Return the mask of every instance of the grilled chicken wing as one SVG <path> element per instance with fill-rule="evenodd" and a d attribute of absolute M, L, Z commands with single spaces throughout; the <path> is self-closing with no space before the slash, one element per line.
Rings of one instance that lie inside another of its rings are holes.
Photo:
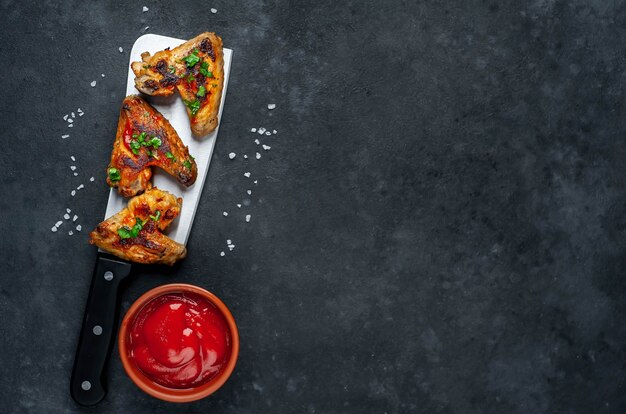
<path fill-rule="evenodd" d="M 175 87 L 179 91 L 187 108 L 191 123 L 191 129 L 194 135 L 201 137 L 215 130 L 218 124 L 218 114 L 224 82 L 222 39 L 214 33 L 205 32 L 173 49 L 160 51 L 151 56 L 148 52 L 142 53 L 142 62 L 133 62 L 131 66 L 136 76 L 135 85 L 138 90 L 149 95 L 159 95 L 164 96 L 173 94 Z"/>
<path fill-rule="evenodd" d="M 182 199 L 155 187 L 138 196 L 131 199 L 126 208 L 98 225 L 95 230 L 90 233 L 90 244 L 95 244 L 100 248 L 123 259 L 139 263 L 148 264 L 158 263 L 171 265 L 186 256 L 186 249 L 184 245 L 178 243 L 161 233 L 179 215 L 182 205 Z"/>
<path fill-rule="evenodd" d="M 158 166 L 173 176 L 182 184 L 189 186 L 195 182 L 197 175 L 197 168 L 196 164 L 176 132 L 167 119 L 139 96 L 129 96 L 124 99 L 120 114 L 116 137 L 112 152 L 110 165 L 107 170 L 108 174 L 107 183 L 112 187 L 117 187 L 120 194 L 126 197 L 133 196 L 151 187 L 150 179 L 152 175 L 151 166 Z"/>

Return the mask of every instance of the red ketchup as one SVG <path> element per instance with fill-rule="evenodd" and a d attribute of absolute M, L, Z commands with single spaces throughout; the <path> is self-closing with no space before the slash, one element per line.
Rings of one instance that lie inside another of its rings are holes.
<path fill-rule="evenodd" d="M 231 353 L 231 335 L 226 321 L 218 309 L 211 303 L 199 295 L 192 293 L 179 293 L 160 296 L 147 303 L 138 313 L 130 327 L 129 357 L 143 373 L 157 383 L 165 387 L 179 389 L 192 388 L 212 380 L 226 364 Z"/>

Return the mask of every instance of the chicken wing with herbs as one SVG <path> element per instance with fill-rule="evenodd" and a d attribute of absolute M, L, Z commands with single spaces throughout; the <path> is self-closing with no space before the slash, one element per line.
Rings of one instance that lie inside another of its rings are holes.
<path fill-rule="evenodd" d="M 139 96 L 129 96 L 124 99 L 119 118 L 117 132 L 112 152 L 110 164 L 107 169 L 107 183 L 112 187 L 117 187 L 120 194 L 126 197 L 133 196 L 151 187 L 150 179 L 152 175 L 151 167 L 158 166 L 173 176 L 183 185 L 190 186 L 195 182 L 197 175 L 197 167 L 193 158 L 168 120 L 160 113 Z"/>
<path fill-rule="evenodd" d="M 153 264 L 157 263 L 171 265 L 186 256 L 186 250 L 185 246 L 174 241 L 162 233 L 179 214 L 182 206 L 182 199 L 155 187 L 129 200 L 127 207 L 98 225 L 95 230 L 91 232 L 89 242 L 110 253 L 123 259 L 144 264 Z"/>
<path fill-rule="evenodd" d="M 131 66 L 135 76 L 135 85 L 138 90 L 148 95 L 159 96 L 172 95 L 177 88 L 187 108 L 193 134 L 199 137 L 204 136 L 216 129 L 218 122 L 218 114 L 224 82 L 223 57 L 222 39 L 214 33 L 205 32 L 171 50 L 167 49 L 156 53 L 152 56 L 147 52 L 142 53 L 142 62 L 133 62 Z"/>

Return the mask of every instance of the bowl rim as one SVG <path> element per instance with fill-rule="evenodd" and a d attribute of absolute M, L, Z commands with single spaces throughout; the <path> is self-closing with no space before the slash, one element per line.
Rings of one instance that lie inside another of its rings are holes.
<path fill-rule="evenodd" d="M 155 287 L 141 295 L 130 307 L 124 317 L 119 330 L 118 339 L 118 349 L 125 372 L 138 387 L 148 394 L 156 398 L 170 402 L 181 403 L 195 401 L 207 397 L 219 389 L 228 379 L 232 373 L 237 362 L 239 351 L 239 335 L 235 321 L 230 311 L 222 301 L 214 294 L 205 289 L 195 285 L 180 283 L 173 283 Z M 183 293 L 185 292 L 196 293 L 209 301 L 216 306 L 225 318 L 231 334 L 231 353 L 225 368 L 215 377 L 206 383 L 193 388 L 183 389 L 168 388 L 156 383 L 141 372 L 128 355 L 127 339 L 129 327 L 136 314 L 150 301 L 162 295 L 173 293 Z"/>

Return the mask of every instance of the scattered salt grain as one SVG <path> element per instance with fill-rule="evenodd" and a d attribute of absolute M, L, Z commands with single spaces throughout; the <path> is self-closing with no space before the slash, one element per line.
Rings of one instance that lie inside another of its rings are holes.
<path fill-rule="evenodd" d="M 251 216 L 252 215 L 246 215 L 245 220 L 247 221 L 245 222 L 250 222 Z"/>
<path fill-rule="evenodd" d="M 95 80 L 90 83 L 91 87 L 95 87 L 97 83 Z"/>
<path fill-rule="evenodd" d="M 62 221 L 58 221 L 55 223 L 55 227 L 60 227 L 63 223 Z"/>
<path fill-rule="evenodd" d="M 69 236 L 70 234 L 70 236 L 74 234 L 73 231 L 70 230 L 68 233 Z"/>
<path fill-rule="evenodd" d="M 105 76 L 104 72 L 103 74 L 102 72 L 101 77 L 104 78 Z"/>
<path fill-rule="evenodd" d="M 71 112 L 71 117 L 74 118 L 76 117 L 74 112 Z"/>
<path fill-rule="evenodd" d="M 272 132 L 272 134 L 275 134 L 273 135 L 277 134 L 277 130 L 274 129 Z"/>
<path fill-rule="evenodd" d="M 76 226 L 76 230 L 80 232 L 82 230 L 82 226 L 80 224 Z"/>
<path fill-rule="evenodd" d="M 230 245 L 232 243 L 231 239 L 227 239 L 226 243 L 227 241 L 227 245 Z"/>
<path fill-rule="evenodd" d="M 71 124 L 68 124 L 69 129 L 70 128 L 73 127 L 73 124 L 69 123 Z"/>
<path fill-rule="evenodd" d="M 70 169 L 73 171 L 75 171 L 77 167 L 73 165 L 69 167 L 71 168 Z"/>
<path fill-rule="evenodd" d="M 248 157 L 245 153 L 244 155 L 244 159 L 248 159 Z"/>
<path fill-rule="evenodd" d="M 143 6 L 142 11 L 145 12 L 149 11 L 149 8 L 145 6 Z"/>
<path fill-rule="evenodd" d="M 229 152 L 229 157 L 231 160 L 235 158 L 236 157 L 236 153 L 232 152 L 230 154 Z"/>
<path fill-rule="evenodd" d="M 80 190 L 84 188 L 84 186 L 85 185 L 81 184 L 77 187 L 77 190 Z"/>
<path fill-rule="evenodd" d="M 72 161 L 76 161 L 74 156 L 72 156 L 74 155 L 70 156 L 70 158 Z"/>
<path fill-rule="evenodd" d="M 255 128 L 251 128 L 251 132 L 254 133 L 258 130 Z"/>
<path fill-rule="evenodd" d="M 149 26 L 146 26 L 143 30 L 143 31 L 147 31 L 149 28 Z"/>
<path fill-rule="evenodd" d="M 79 114 L 79 115 L 83 113 L 82 109 L 80 108 L 78 108 L 77 111 Z"/>
<path fill-rule="evenodd" d="M 73 123 L 73 119 L 71 118 L 70 118 L 66 121 L 69 123 Z"/>
<path fill-rule="evenodd" d="M 225 256 L 225 252 L 223 250 L 221 253 L 220 251 L 220 256 L 223 256 L 221 257 Z"/>
<path fill-rule="evenodd" d="M 231 252 L 234 248 L 236 246 L 234 245 L 229 245 L 228 247 Z"/>
<path fill-rule="evenodd" d="M 237 207 L 240 208 L 241 208 L 241 204 L 237 204 Z"/>
<path fill-rule="evenodd" d="M 66 212 L 69 213 L 71 213 L 71 209 L 67 208 L 66 207 Z"/>
<path fill-rule="evenodd" d="M 58 228 L 57 230 L 57 227 L 53 226 L 51 229 L 52 232 L 57 232 Z"/>
<path fill-rule="evenodd" d="M 70 215 L 66 213 L 63 217 L 64 217 L 65 220 L 69 220 L 70 219 Z"/>
<path fill-rule="evenodd" d="M 258 145 L 260 144 L 260 141 L 257 139 L 256 138 L 254 142 L 257 144 L 255 145 Z"/>
<path fill-rule="evenodd" d="M 118 49 L 120 53 L 123 53 L 123 49 L 124 48 L 120 47 Z"/>
<path fill-rule="evenodd" d="M 256 159 L 261 159 L 261 155 L 258 151 L 256 154 Z"/>
<path fill-rule="evenodd" d="M 258 184 L 258 180 L 254 180 L 254 184 Z"/>
<path fill-rule="evenodd" d="M 251 172 L 248 172 L 244 173 L 244 176 L 248 178 L 249 178 L 251 174 L 249 173 Z"/>
<path fill-rule="evenodd" d="M 247 190 L 247 194 L 250 195 L 252 194 L 252 191 L 251 190 Z"/>
<path fill-rule="evenodd" d="M 270 136 L 271 134 L 271 132 L 270 131 L 266 131 L 265 135 Z"/>
<path fill-rule="evenodd" d="M 78 173 L 76 172 L 73 173 L 74 176 L 78 176 Z"/>
<path fill-rule="evenodd" d="M 223 217 L 224 215 L 225 217 L 229 215 L 228 214 L 225 210 L 223 213 Z"/>
<path fill-rule="evenodd" d="M 70 135 L 64 134 L 66 135 L 62 135 L 61 138 L 64 139 L 69 138 Z"/>
<path fill-rule="evenodd" d="M 71 221 L 75 222 L 78 218 L 77 214 L 76 216 L 75 214 L 73 217 L 73 220 Z"/>
<path fill-rule="evenodd" d="M 77 191 L 73 190 L 71 192 L 71 196 L 75 196 L 76 192 Z"/>
<path fill-rule="evenodd" d="M 213 8 L 210 9 L 211 13 L 215 14 L 217 13 L 217 9 Z"/>
<path fill-rule="evenodd" d="M 267 107 L 270 110 L 272 110 L 276 108 L 276 104 L 268 104 Z"/>
<path fill-rule="evenodd" d="M 266 128 L 262 127 L 260 127 L 257 131 L 258 134 L 262 135 L 266 132 Z"/>
<path fill-rule="evenodd" d="M 67 121 L 69 115 L 67 113 L 65 116 L 64 114 L 63 120 L 66 121 Z"/>
<path fill-rule="evenodd" d="M 93 177 L 94 176 L 90 177 L 89 181 L 90 179 L 90 182 L 92 182 L 96 179 Z"/>
<path fill-rule="evenodd" d="M 267 145 L 263 145 L 263 149 L 267 151 L 271 149 L 271 147 Z"/>

